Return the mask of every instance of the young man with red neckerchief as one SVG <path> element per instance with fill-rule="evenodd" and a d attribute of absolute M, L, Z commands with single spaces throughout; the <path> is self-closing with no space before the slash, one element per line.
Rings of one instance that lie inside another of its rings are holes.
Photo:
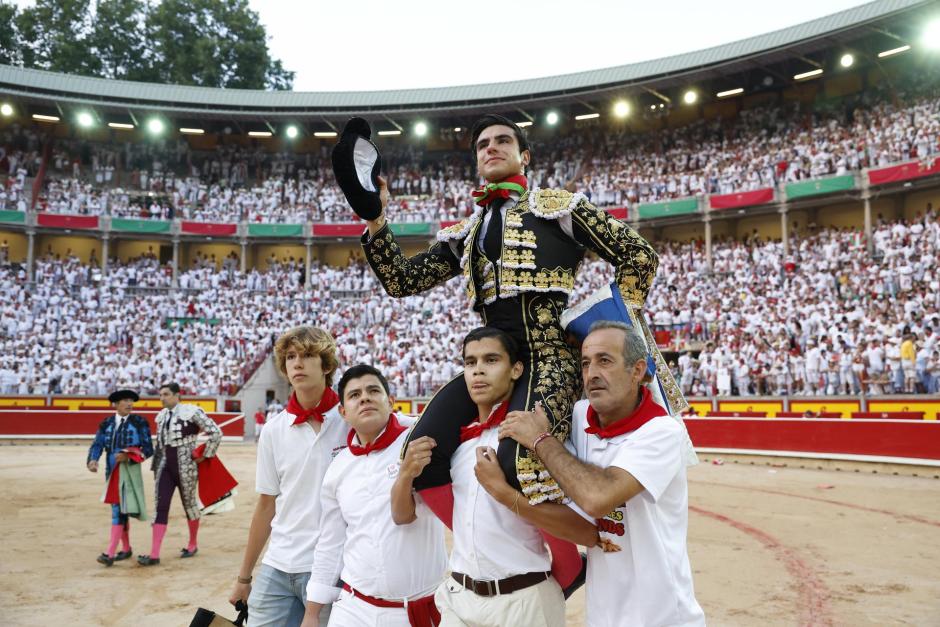
<path fill-rule="evenodd" d="M 288 379 L 293 391 L 286 408 L 268 422 L 258 441 L 256 489 L 259 494 L 236 584 L 229 599 L 232 604 L 247 600 L 252 627 L 297 627 L 304 618 L 306 587 L 318 537 L 321 508 L 320 491 L 324 475 L 334 458 L 346 446 L 349 426 L 339 413 L 339 397 L 331 388 L 338 363 L 336 343 L 329 333 L 319 328 L 303 326 L 291 329 L 278 339 L 274 349 L 275 363 L 280 373 Z M 267 541 L 268 547 L 262 560 L 262 566 L 253 583 L 252 572 Z M 329 615 L 329 606 L 325 606 L 320 618 L 325 626 Z"/>
<path fill-rule="evenodd" d="M 389 194 L 385 180 L 378 176 L 382 161 L 370 139 L 371 131 L 364 119 L 351 119 L 333 153 L 334 173 L 353 209 L 368 223 L 361 242 L 367 260 L 386 291 L 395 298 L 418 294 L 462 274 L 472 307 L 480 313 L 484 325 L 505 331 L 517 341 L 524 370 L 509 401 L 511 410 L 531 409 L 540 401 L 553 426 L 553 433 L 562 440 L 568 435 L 572 405 L 582 395 L 575 351 L 569 346 L 559 320 L 574 287 L 579 266 L 588 249 L 613 265 L 616 282 L 628 307 L 639 312 L 655 277 L 659 259 L 652 247 L 629 226 L 591 204 L 583 194 L 555 189 L 529 189 L 525 173 L 532 156 L 525 133 L 513 121 L 492 113 L 478 120 L 470 134 L 471 151 L 484 184 L 475 194 L 478 206 L 472 216 L 440 231 L 427 251 L 411 257 L 404 256 L 385 217 Z M 429 436 L 436 442 L 431 461 L 414 483 L 427 504 L 446 524 L 450 524 L 453 497 L 450 486 L 450 458 L 460 444 L 459 429 L 476 419 L 476 409 L 460 376 L 436 392 L 409 436 L 411 440 Z M 561 501 L 565 496 L 539 462 L 514 441 L 503 440 L 496 455 L 510 484 L 524 493 L 532 504 Z M 581 568 L 581 558 L 573 547 L 546 537 L 552 548 L 553 572 L 567 590 Z M 675 414 L 687 406 L 653 342 L 653 354 Z"/>
<path fill-rule="evenodd" d="M 543 411 L 510 413 L 500 427 L 500 437 L 514 439 L 538 455 L 581 514 L 597 521 L 602 542 L 588 551 L 586 620 L 587 627 L 618 627 L 625 625 L 701 627 L 705 625 L 704 613 L 695 598 L 687 549 L 688 505 L 684 429 L 654 398 L 644 383 L 649 371 L 644 340 L 627 324 L 605 320 L 592 325 L 581 349 L 582 376 L 587 399 L 575 404 L 570 441 L 574 454 L 548 433 L 549 423 Z M 604 551 L 612 542 L 621 546 L 619 551 Z"/>
<path fill-rule="evenodd" d="M 505 332 L 489 327 L 480 327 L 470 332 L 463 341 L 464 382 L 478 410 L 478 419 L 461 429 L 461 443 L 450 461 L 454 500 L 451 575 L 437 590 L 435 599 L 442 615 L 442 627 L 525 625 L 561 626 L 565 624 L 565 601 L 561 586 L 551 573 L 551 562 L 539 525 L 557 538 L 589 546 L 596 544 L 598 537 L 596 526 L 562 504 L 546 502 L 531 506 L 523 493 L 509 485 L 496 458 L 498 426 L 507 413 L 514 384 L 524 371 L 515 341 Z M 422 468 L 403 470 L 402 477 L 395 487 L 404 498 L 393 498 L 393 520 L 406 523 L 414 507 L 410 494 L 413 479 Z M 418 456 L 426 465 L 435 442 L 420 437 L 409 445 L 406 456 Z"/>
<path fill-rule="evenodd" d="M 444 577 L 447 559 L 443 524 L 423 505 L 412 506 L 408 525 L 395 525 L 392 520 L 390 503 L 398 476 L 414 463 L 410 458 L 400 463 L 400 452 L 413 420 L 394 414 L 387 379 L 375 367 L 360 364 L 346 370 L 339 383 L 340 411 L 352 428 L 348 437 L 348 448 L 340 453 L 325 475 L 321 492 L 322 508 L 320 531 L 307 590 L 307 611 L 302 627 L 327 627 L 318 617 L 323 606 L 333 602 L 329 627 L 434 627 L 440 623 L 440 615 L 434 603 L 434 592 Z"/>

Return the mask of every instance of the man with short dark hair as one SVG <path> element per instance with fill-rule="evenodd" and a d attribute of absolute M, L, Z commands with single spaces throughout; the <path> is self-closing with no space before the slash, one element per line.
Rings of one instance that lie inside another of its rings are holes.
<path fill-rule="evenodd" d="M 155 451 L 152 466 L 154 471 L 156 511 L 152 529 L 152 546 L 149 555 L 138 555 L 138 563 L 144 566 L 159 565 L 162 542 L 167 529 L 169 509 L 174 491 L 178 490 L 187 520 L 189 531 L 189 543 L 180 552 L 180 558 L 192 558 L 198 551 L 198 532 L 201 513 L 197 497 L 198 462 L 215 455 L 222 438 L 221 430 L 199 405 L 180 403 L 180 387 L 175 381 L 162 384 L 159 391 L 163 408 L 156 417 L 157 433 Z M 204 432 L 209 438 L 202 453 L 197 453 L 197 436 Z"/>
<path fill-rule="evenodd" d="M 580 350 L 582 375 L 586 398 L 575 405 L 570 441 L 574 454 L 549 433 L 549 422 L 543 411 L 510 413 L 500 427 L 500 437 L 515 439 L 540 457 L 579 511 L 597 523 L 601 541 L 588 550 L 586 624 L 590 627 L 619 627 L 623 625 L 660 625 L 700 627 L 705 625 L 704 613 L 695 598 L 687 549 L 688 491 L 684 456 L 685 430 L 657 403 L 643 381 L 648 377 L 645 341 L 629 326 L 620 322 L 603 321 L 593 324 Z M 612 543 L 620 545 L 621 551 L 604 551 Z"/>
<path fill-rule="evenodd" d="M 501 115 L 484 115 L 471 131 L 471 149 L 484 185 L 473 193 L 478 207 L 470 217 L 437 233 L 437 241 L 425 252 L 406 258 L 387 223 L 388 188 L 383 178 L 373 176 L 381 207 L 375 216 L 376 198 L 343 188 L 354 209 L 367 220 L 368 229 L 361 239 L 365 256 L 387 293 L 396 298 L 421 293 L 462 274 L 473 308 L 480 313 L 485 324 L 505 331 L 519 343 L 523 372 L 510 400 L 510 409 L 531 409 L 537 401 L 541 402 L 559 438 L 570 430 L 571 407 L 581 392 L 576 358 L 558 321 L 573 290 L 579 265 L 588 249 L 615 266 L 615 278 L 627 307 L 639 313 L 655 275 L 659 259 L 652 247 L 629 226 L 592 205 L 583 194 L 551 189 L 529 189 L 525 172 L 532 155 L 520 126 Z M 409 438 L 432 437 L 437 443 L 430 462 L 415 483 L 428 504 L 448 524 L 454 500 L 450 488 L 450 459 L 460 444 L 459 429 L 477 418 L 477 409 L 459 377 L 435 393 Z M 498 458 L 509 482 L 533 502 L 560 501 L 565 496 L 537 459 L 517 443 L 507 440 L 499 445 Z M 573 581 L 581 562 L 575 550 L 553 545 L 555 559 L 562 557 L 575 568 L 556 571 L 563 586 Z M 676 414 L 687 406 L 655 347 L 653 351 Z M 344 176 L 348 171 L 338 170 L 333 156 L 339 182 L 354 180 Z"/>
<path fill-rule="evenodd" d="M 506 332 L 490 327 L 479 327 L 468 333 L 463 342 L 464 382 L 478 410 L 478 419 L 461 429 L 461 443 L 451 461 L 454 497 L 453 549 L 450 563 L 453 575 L 438 588 L 435 595 L 444 627 L 515 625 L 563 626 L 565 622 L 565 600 L 560 582 L 550 573 L 551 561 L 539 525 L 558 538 L 588 546 L 594 546 L 598 539 L 596 527 L 562 504 L 547 502 L 531 505 L 523 493 L 509 485 L 496 459 L 499 425 L 507 414 L 514 384 L 524 370 L 515 341 Z M 411 503 L 393 500 L 393 518 L 400 520 L 408 507 Z M 406 456 L 428 447 L 422 438 L 409 444 Z"/>
<path fill-rule="evenodd" d="M 409 525 L 393 524 L 391 501 L 401 497 L 400 478 L 415 462 L 418 446 L 401 461 L 399 455 L 413 420 L 394 413 L 387 380 L 383 374 L 372 366 L 360 364 L 346 370 L 339 382 L 340 412 L 352 428 L 348 436 L 348 447 L 337 455 L 324 477 L 320 495 L 322 512 L 319 523 L 320 531 L 307 590 L 305 627 L 323 627 L 318 616 L 324 605 L 335 601 L 329 622 L 330 627 L 355 627 L 367 625 L 390 627 L 432 627 L 440 622 L 440 615 L 435 606 L 434 592 L 444 576 L 447 560 L 443 526 L 428 508 L 419 502 L 410 512 Z M 405 496 L 411 498 L 409 485 Z"/>

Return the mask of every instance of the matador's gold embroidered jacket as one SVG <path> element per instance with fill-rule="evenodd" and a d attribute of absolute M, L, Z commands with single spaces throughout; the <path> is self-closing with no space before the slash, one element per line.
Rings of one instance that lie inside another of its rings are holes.
<path fill-rule="evenodd" d="M 587 248 L 615 266 L 615 278 L 626 304 L 641 308 L 653 282 L 658 264 L 658 256 L 649 244 L 630 227 L 590 204 L 583 194 L 557 190 L 532 189 L 523 194 L 515 205 L 507 209 L 501 259 L 494 265 L 472 245 L 482 225 L 482 210 L 478 208 L 470 217 L 438 233 L 436 242 L 425 252 L 410 258 L 403 255 L 389 228 L 385 227 L 370 240 L 364 235 L 363 244 L 366 257 L 387 292 L 396 298 L 419 293 L 462 273 L 474 308 L 478 309 L 500 298 L 509 298 L 525 292 L 561 292 L 569 295 L 574 287 L 575 274 Z"/>

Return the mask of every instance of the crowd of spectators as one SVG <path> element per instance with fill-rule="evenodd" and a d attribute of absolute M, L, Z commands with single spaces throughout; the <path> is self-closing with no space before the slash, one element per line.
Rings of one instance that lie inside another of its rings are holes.
<path fill-rule="evenodd" d="M 740 192 L 925 157 L 940 152 L 940 95 L 935 81 L 901 81 L 896 93 L 876 86 L 844 99 L 812 104 L 774 104 L 744 110 L 732 118 L 701 119 L 686 126 L 638 132 L 598 125 L 583 127 L 549 139 L 532 137 L 534 159 L 529 172 L 530 186 L 569 187 L 586 193 L 597 206 L 620 206 L 694 196 Z M 42 210 L 59 213 L 107 214 L 124 217 L 258 223 L 345 222 L 356 220 L 332 177 L 328 145 L 309 153 L 267 153 L 258 145 L 250 147 L 222 144 L 212 152 L 192 151 L 183 139 L 146 143 L 89 144 L 72 139 L 53 150 L 46 186 L 37 203 Z M 388 217 L 397 222 L 429 222 L 461 219 L 472 210 L 471 190 L 478 184 L 469 152 L 426 152 L 410 146 L 383 145 L 387 176 L 393 197 Z M 37 133 L 26 129 L 21 136 L 8 130 L 0 143 L 0 173 L 8 173 L 7 188 L 0 196 L 0 208 L 18 208 L 23 189 L 15 189 L 17 180 L 35 174 L 39 158 Z"/>
<path fill-rule="evenodd" d="M 940 392 L 940 262 L 940 215 L 929 205 L 924 215 L 913 222 L 883 222 L 873 231 L 874 257 L 868 255 L 864 239 L 858 231 L 830 229 L 808 237 L 792 237 L 787 256 L 780 242 L 748 241 L 714 245 L 714 272 L 707 273 L 701 248 L 693 244 L 661 244 L 661 264 L 656 286 L 646 306 L 655 329 L 668 332 L 670 345 L 682 353 L 673 365 L 684 392 L 696 395 L 880 394 L 898 392 Z M 696 358 L 685 348 L 705 345 Z"/>
<path fill-rule="evenodd" d="M 386 297 L 368 266 L 354 257 L 345 268 L 314 263 L 308 287 L 302 260 L 272 256 L 244 274 L 234 253 L 222 259 L 199 254 L 178 275 L 178 289 L 171 289 L 172 269 L 149 251 L 135 259 L 109 262 L 106 278 L 97 263 L 83 264 L 69 253 L 60 258 L 48 252 L 36 261 L 34 285 L 26 285 L 24 269 L 7 263 L 0 272 L 0 287 L 6 295 L 0 327 L 0 388 L 3 393 L 102 394 L 124 384 L 154 392 L 161 379 L 176 378 L 190 394 L 230 393 L 242 385 L 253 364 L 270 349 L 272 337 L 297 324 L 314 324 L 328 329 L 337 339 L 343 366 L 371 362 L 387 373 L 397 397 L 427 396 L 460 371 L 460 339 L 480 322 L 467 305 L 459 279 L 423 294 L 396 300 Z M 679 383 L 688 395 L 815 395 L 937 392 L 940 384 L 940 266 L 940 217 L 930 205 L 915 221 L 881 222 L 874 231 L 875 256 L 868 255 L 863 236 L 852 229 L 828 229 L 809 236 L 792 235 L 786 256 L 781 243 L 757 238 L 714 243 L 712 272 L 708 271 L 701 243 L 656 243 L 661 266 L 645 313 L 661 337 Z M 583 265 L 573 303 L 612 279 L 612 268 L 603 261 L 587 259 Z"/>

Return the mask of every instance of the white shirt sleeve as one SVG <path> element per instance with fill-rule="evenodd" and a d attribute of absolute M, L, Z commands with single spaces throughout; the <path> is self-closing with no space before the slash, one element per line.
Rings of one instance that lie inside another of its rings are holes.
<path fill-rule="evenodd" d="M 346 538 L 347 525 L 342 515 L 336 495 L 338 481 L 342 478 L 342 473 L 329 471 L 338 468 L 334 463 L 327 472 L 321 490 L 321 504 L 320 533 L 315 550 L 311 574 L 307 587 L 307 601 L 323 604 L 333 603 L 339 597 L 341 590 L 336 584 L 340 577 L 343 566 L 343 551 Z"/>
<path fill-rule="evenodd" d="M 563 504 L 565 505 L 575 512 L 584 519 L 589 522 L 593 525 L 597 526 L 597 520 L 593 517 L 588 514 L 581 508 L 572 500 L 566 498 Z"/>
<path fill-rule="evenodd" d="M 577 242 L 576 238 L 574 236 L 573 232 L 572 219 L 570 213 L 557 219 L 558 224 L 562 230 L 568 237 Z"/>
<path fill-rule="evenodd" d="M 276 496 L 280 494 L 280 482 L 278 477 L 273 448 L 271 428 L 262 430 L 257 449 L 256 480 L 256 492 L 267 495 Z"/>
<path fill-rule="evenodd" d="M 678 424 L 670 417 L 659 417 L 640 428 L 621 443 L 610 465 L 627 471 L 636 479 L 655 500 L 659 498 L 682 467 L 682 432 Z"/>

